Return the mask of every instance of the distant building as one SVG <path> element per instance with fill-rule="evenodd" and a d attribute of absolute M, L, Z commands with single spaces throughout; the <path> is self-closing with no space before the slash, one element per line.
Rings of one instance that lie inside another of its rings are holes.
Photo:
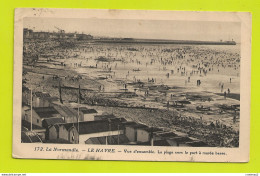
<path fill-rule="evenodd" d="M 86 34 L 76 34 L 76 38 L 79 40 L 89 40 L 93 39 L 93 36 Z"/>
<path fill-rule="evenodd" d="M 56 39 L 60 38 L 60 33 L 53 32 L 49 34 L 49 38 L 52 39 Z"/>
<path fill-rule="evenodd" d="M 37 39 L 41 39 L 45 40 L 49 38 L 49 33 L 47 32 L 33 32 L 32 35 L 33 37 L 31 38 Z"/>
<path fill-rule="evenodd" d="M 75 33 L 66 33 L 64 36 L 64 38 L 71 39 L 76 39 L 77 38 L 77 34 Z"/>
<path fill-rule="evenodd" d="M 64 30 L 59 30 L 59 32 L 47 32 L 39 31 L 41 32 L 36 32 L 30 29 L 26 28 L 24 28 L 23 31 L 23 35 L 24 39 L 29 39 L 31 38 L 36 39 L 40 39 L 44 40 L 49 39 L 70 39 L 85 40 L 89 40 L 93 39 L 93 36 L 88 34 L 67 33 L 66 34 Z"/>
<path fill-rule="evenodd" d="M 33 32 L 33 30 L 26 28 L 24 28 L 23 31 L 23 37 L 26 39 L 34 37 L 32 36 Z"/>

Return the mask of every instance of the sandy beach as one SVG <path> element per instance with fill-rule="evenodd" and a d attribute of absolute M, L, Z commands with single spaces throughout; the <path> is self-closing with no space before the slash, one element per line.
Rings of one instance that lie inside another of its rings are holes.
<path fill-rule="evenodd" d="M 239 110 L 233 110 L 227 107 L 234 105 L 239 105 L 240 86 L 240 60 L 239 45 L 233 46 L 176 45 L 162 45 L 96 44 L 81 43 L 76 47 L 67 48 L 61 47 L 56 42 L 42 43 L 41 48 L 41 54 L 34 64 L 24 64 L 23 69 L 24 86 L 30 88 L 36 91 L 48 92 L 53 96 L 59 97 L 59 84 L 61 84 L 62 90 L 62 97 L 65 104 L 73 107 L 73 103 L 77 102 L 79 84 L 81 89 L 81 93 L 83 97 L 80 106 L 90 106 L 107 113 L 113 113 L 120 117 L 139 122 L 152 126 L 188 133 L 189 135 L 203 140 L 216 145 L 224 145 L 217 141 L 212 141 L 205 137 L 202 131 L 199 135 L 196 131 L 201 131 L 212 124 L 223 126 L 229 128 L 230 135 L 238 135 L 239 127 Z M 191 125 L 192 121 L 197 121 L 205 125 L 195 127 Z M 31 45 L 40 45 L 29 41 L 27 48 Z M 192 120 L 179 120 L 184 118 Z M 216 131 L 216 135 L 222 132 Z M 234 123 L 234 116 L 236 116 L 236 120 Z"/>

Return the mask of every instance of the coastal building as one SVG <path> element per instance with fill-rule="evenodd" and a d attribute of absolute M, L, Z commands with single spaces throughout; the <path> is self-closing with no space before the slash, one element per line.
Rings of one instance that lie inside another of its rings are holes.
<path fill-rule="evenodd" d="M 61 104 L 55 103 L 52 104 L 52 105 L 55 110 L 64 118 L 65 123 L 76 123 L 79 121 L 77 120 L 82 121 L 83 121 L 83 117 L 79 115 L 77 111 L 75 109 L 65 106 Z"/>
<path fill-rule="evenodd" d="M 36 107 L 32 109 L 32 113 L 31 112 L 31 109 L 29 109 L 25 110 L 24 116 L 23 119 L 24 120 L 30 123 L 32 119 L 32 124 L 42 127 L 42 121 L 45 119 L 49 118 L 53 118 L 62 117 L 60 113 L 53 107 Z M 32 118 L 31 117 L 31 113 L 32 114 Z"/>
<path fill-rule="evenodd" d="M 105 114 L 107 115 L 104 114 L 102 115 L 96 115 L 94 116 L 94 120 L 100 120 L 111 119 L 116 118 L 116 116 L 112 114 Z"/>
<path fill-rule="evenodd" d="M 21 143 L 42 143 L 42 141 L 40 137 L 39 137 L 37 133 L 35 133 L 28 131 L 21 131 Z"/>
<path fill-rule="evenodd" d="M 197 146 L 207 146 L 207 144 L 203 142 L 198 140 L 198 139 L 186 136 L 188 135 L 186 134 L 175 132 L 155 132 L 153 138 L 154 136 L 154 141 L 166 140 L 169 145 L 172 146 L 182 146 L 186 147 Z"/>
<path fill-rule="evenodd" d="M 27 87 L 23 86 L 22 87 L 22 103 L 25 105 L 30 105 L 30 100 L 31 102 L 30 98 L 31 100 L 30 95 L 30 91 Z"/>
<path fill-rule="evenodd" d="M 116 135 L 123 134 L 124 132 L 124 128 L 121 122 L 125 120 L 125 119 L 120 118 L 116 118 L 114 119 L 93 121 L 89 121 L 76 123 L 70 123 L 58 124 L 52 125 L 49 129 L 49 139 L 61 138 L 67 140 L 71 143 L 76 143 L 85 144 L 85 140 L 86 141 L 90 138 L 96 137 L 100 137 Z"/>
<path fill-rule="evenodd" d="M 153 141 L 151 144 L 151 141 L 143 142 L 138 142 L 137 145 L 150 146 L 171 146 L 171 144 L 166 140 L 155 140 L 157 141 Z"/>
<path fill-rule="evenodd" d="M 59 100 L 59 98 L 58 97 L 54 97 L 50 96 L 50 94 L 46 92 L 36 92 L 34 93 L 33 94 L 33 107 L 48 107 L 52 106 L 53 101 L 54 102 L 58 102 Z"/>
<path fill-rule="evenodd" d="M 159 131 L 160 132 L 155 132 L 153 136 L 155 141 L 158 140 L 170 139 L 174 138 L 179 137 L 176 133 L 171 132 L 167 132 Z"/>
<path fill-rule="evenodd" d="M 43 121 L 45 122 L 45 126 L 44 127 L 46 128 L 51 125 L 57 123 L 74 123 L 78 122 L 78 112 L 75 110 L 61 104 L 49 103 L 48 102 L 48 101 L 43 100 L 46 98 L 39 98 L 34 101 L 35 106 L 36 105 L 49 105 L 46 107 L 33 107 L 32 114 L 30 107 L 26 106 L 24 106 L 22 115 L 22 119 L 31 122 L 31 113 L 32 115 L 32 123 L 39 126 L 43 127 Z M 80 117 L 79 121 L 82 121 L 83 117 Z M 45 96 L 49 99 L 51 97 Z"/>
<path fill-rule="evenodd" d="M 29 121 L 23 120 L 22 121 L 22 132 L 26 134 L 24 135 L 30 136 L 28 137 L 35 136 L 38 138 L 39 137 L 42 142 L 43 140 L 44 142 L 45 138 L 46 129 L 40 126 L 33 124 L 32 125 L 32 131 L 31 128 L 31 123 L 27 122 Z M 25 137 L 24 137 L 25 139 L 27 138 Z"/>
<path fill-rule="evenodd" d="M 47 129 L 51 126 L 58 123 L 65 123 L 64 118 L 60 117 L 54 118 L 56 117 L 52 118 L 47 118 L 42 121 L 42 127 L 46 128 Z"/>
<path fill-rule="evenodd" d="M 22 102 L 22 107 L 21 116 L 24 121 L 25 119 L 25 115 L 27 110 L 30 110 L 30 106 L 29 106 Z"/>
<path fill-rule="evenodd" d="M 32 94 L 33 96 L 32 100 L 33 104 L 33 107 L 48 107 L 52 106 L 52 103 L 59 102 L 59 101 L 58 97 L 54 97 L 49 94 L 50 93 L 44 92 L 35 92 Z M 29 89 L 25 87 L 23 87 L 22 98 L 23 103 L 27 105 L 29 105 L 31 104 L 31 93 Z"/>
<path fill-rule="evenodd" d="M 93 36 L 88 34 L 76 34 L 76 38 L 79 40 L 89 40 L 93 39 Z"/>
<path fill-rule="evenodd" d="M 63 139 L 59 137 L 59 126 L 61 125 L 56 124 L 52 124 L 54 125 L 49 126 L 47 130 L 48 132 L 48 134 L 46 134 L 46 138 L 48 141 L 51 140 Z M 65 140 L 64 138 L 63 140 Z"/>
<path fill-rule="evenodd" d="M 47 140 L 51 139 L 55 139 L 58 137 L 53 137 L 49 135 L 50 133 L 49 131 L 51 126 L 55 125 L 56 124 L 62 123 L 66 122 L 64 120 L 64 118 L 56 117 L 58 118 L 48 118 L 43 120 L 42 123 L 42 128 L 43 126 L 46 130 L 45 139 Z"/>
<path fill-rule="evenodd" d="M 93 121 L 95 120 L 95 116 L 99 113 L 94 109 L 89 109 L 85 107 L 80 107 L 79 110 L 79 114 L 80 112 L 81 119 L 84 119 L 81 121 Z M 74 110 L 78 111 L 78 108 L 74 108 Z"/>
<path fill-rule="evenodd" d="M 127 145 L 129 142 L 128 138 L 123 134 L 119 134 L 117 135 L 108 136 L 96 137 L 92 137 L 85 141 L 85 144 L 103 145 Z"/>
<path fill-rule="evenodd" d="M 64 38 L 69 39 L 76 39 L 77 38 L 77 34 L 75 33 L 66 33 L 64 36 Z"/>
<path fill-rule="evenodd" d="M 65 30 L 59 29 L 58 28 L 59 32 L 53 32 L 37 31 L 37 32 L 27 28 L 24 28 L 23 31 L 23 37 L 26 39 L 32 39 L 30 38 L 37 39 L 44 39 L 42 40 L 51 39 L 70 39 L 85 40 L 89 40 L 93 39 L 93 37 L 92 35 L 81 33 L 83 34 L 71 33 L 66 33 Z"/>
<path fill-rule="evenodd" d="M 52 32 L 49 34 L 49 38 L 52 39 L 58 39 L 60 36 L 60 34 L 55 32 Z"/>
<path fill-rule="evenodd" d="M 137 123 L 135 124 L 125 124 L 125 134 L 131 143 L 132 142 L 136 142 L 137 140 L 137 131 L 138 129 L 147 128 L 148 126 L 141 124 L 137 124 Z"/>
<path fill-rule="evenodd" d="M 178 137 L 170 139 L 167 140 L 171 146 L 186 147 L 190 146 L 186 143 L 190 143 L 195 141 L 194 140 L 188 137 Z"/>
<path fill-rule="evenodd" d="M 32 35 L 34 39 L 41 39 L 45 40 L 49 38 L 49 32 L 45 32 L 41 31 L 39 32 L 33 32 Z"/>
<path fill-rule="evenodd" d="M 157 128 L 149 127 L 145 127 L 147 128 L 138 128 L 136 129 L 137 135 L 137 142 L 147 142 L 153 140 L 152 137 L 153 139 L 153 133 L 155 132 L 162 131 L 161 129 Z"/>

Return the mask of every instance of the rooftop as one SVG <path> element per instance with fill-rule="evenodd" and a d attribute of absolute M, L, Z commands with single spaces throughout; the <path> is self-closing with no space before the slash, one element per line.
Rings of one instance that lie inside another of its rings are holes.
<path fill-rule="evenodd" d="M 64 123 L 64 119 L 59 117 L 55 118 L 49 118 L 42 120 L 44 121 L 42 122 L 47 124 L 47 126 L 53 125 L 59 123 Z"/>
<path fill-rule="evenodd" d="M 53 108 L 55 107 L 35 107 L 33 108 L 36 113 L 37 113 L 40 118 L 44 118 L 57 117 L 58 114 L 59 116 L 59 112 L 55 109 Z"/>
<path fill-rule="evenodd" d="M 154 135 L 159 136 L 165 138 L 177 137 L 178 135 L 172 132 L 159 132 Z"/>
<path fill-rule="evenodd" d="M 80 107 L 79 110 L 80 111 L 84 114 L 91 114 L 96 113 L 98 112 L 94 109 L 89 109 L 84 107 Z M 77 108 L 73 108 L 77 111 L 79 109 Z"/>
<path fill-rule="evenodd" d="M 161 129 L 152 127 L 145 127 L 147 128 L 142 128 L 140 129 L 146 131 L 150 133 L 151 132 L 156 132 L 163 131 Z"/>
<path fill-rule="evenodd" d="M 73 109 L 63 105 L 59 105 L 55 104 L 54 107 L 60 114 L 61 116 L 66 117 L 76 117 L 78 116 L 78 112 L 77 111 Z"/>
<path fill-rule="evenodd" d="M 95 119 L 99 120 L 112 118 L 116 118 L 116 116 L 112 114 L 107 114 L 109 115 L 97 115 L 93 116 L 95 117 Z"/>
<path fill-rule="evenodd" d="M 139 123 L 127 126 L 128 127 L 136 129 L 148 128 L 148 126 L 141 124 L 137 124 Z"/>
<path fill-rule="evenodd" d="M 166 140 L 157 140 L 153 142 L 153 146 L 171 146 L 171 144 Z M 137 145 L 140 145 L 151 146 L 151 142 L 149 141 L 147 142 L 138 142 Z"/>
<path fill-rule="evenodd" d="M 136 122 L 132 121 L 128 121 L 121 123 L 125 126 L 132 126 L 138 124 Z"/>
<path fill-rule="evenodd" d="M 128 138 L 123 134 L 119 134 L 121 135 L 106 136 L 100 137 L 95 137 L 89 138 L 86 142 L 86 144 L 98 144 L 105 145 L 107 143 L 109 145 L 117 145 L 118 143 L 121 144 L 125 144 L 129 142 Z M 119 138 L 119 142 L 118 140 Z"/>
<path fill-rule="evenodd" d="M 191 142 L 185 143 L 193 147 L 207 147 L 209 146 L 205 143 L 201 141 L 194 141 L 196 142 Z"/>
<path fill-rule="evenodd" d="M 22 131 L 21 134 L 21 142 L 24 143 L 42 143 L 42 141 L 39 136 L 35 133 L 27 132 Z"/>
<path fill-rule="evenodd" d="M 29 132 L 31 129 L 31 123 L 25 120 L 22 120 L 22 128 L 23 130 L 27 129 Z M 34 130 L 45 130 L 45 128 L 39 126 L 34 124 L 32 124 L 33 131 Z"/>
<path fill-rule="evenodd" d="M 115 119 L 111 119 L 110 121 L 106 119 L 104 120 L 93 121 L 79 122 L 79 134 L 87 134 L 103 132 L 108 131 L 112 131 L 123 130 L 123 126 L 121 122 L 122 119 L 120 118 L 113 118 Z M 74 126 L 76 129 L 78 125 L 77 123 L 65 123 L 63 124 L 59 124 L 60 126 L 62 125 L 68 130 L 72 127 Z"/>
<path fill-rule="evenodd" d="M 194 141 L 188 137 L 180 137 L 178 138 L 174 138 L 174 142 L 175 141 L 179 143 L 183 143 L 192 142 Z"/>

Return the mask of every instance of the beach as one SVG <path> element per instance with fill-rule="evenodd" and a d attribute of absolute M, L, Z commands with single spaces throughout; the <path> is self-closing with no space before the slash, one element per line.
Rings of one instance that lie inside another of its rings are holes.
<path fill-rule="evenodd" d="M 238 138 L 239 130 L 239 110 L 232 107 L 240 104 L 240 45 L 230 46 L 188 45 L 167 44 L 163 45 L 149 44 L 112 44 L 102 43 L 96 44 L 85 42 L 77 43 L 77 47 L 62 47 L 54 41 L 42 42 L 27 41 L 26 50 L 32 57 L 35 50 L 29 52 L 31 46 L 37 46 L 39 53 L 35 62 L 29 60 L 23 64 L 23 86 L 36 91 L 47 92 L 52 96 L 59 97 L 59 85 L 63 91 L 61 95 L 65 105 L 72 107 L 77 106 L 79 86 L 82 97 L 80 106 L 91 107 L 108 114 L 112 113 L 119 117 L 153 126 L 184 133 L 202 140 L 211 145 L 225 145 L 218 141 L 210 140 L 210 138 L 215 139 L 214 135 L 220 135 L 225 131 L 234 138 Z M 215 134 L 208 135 L 207 130 L 211 125 L 225 127 L 226 130 L 215 130 Z M 232 145 L 237 146 L 238 142 Z"/>

